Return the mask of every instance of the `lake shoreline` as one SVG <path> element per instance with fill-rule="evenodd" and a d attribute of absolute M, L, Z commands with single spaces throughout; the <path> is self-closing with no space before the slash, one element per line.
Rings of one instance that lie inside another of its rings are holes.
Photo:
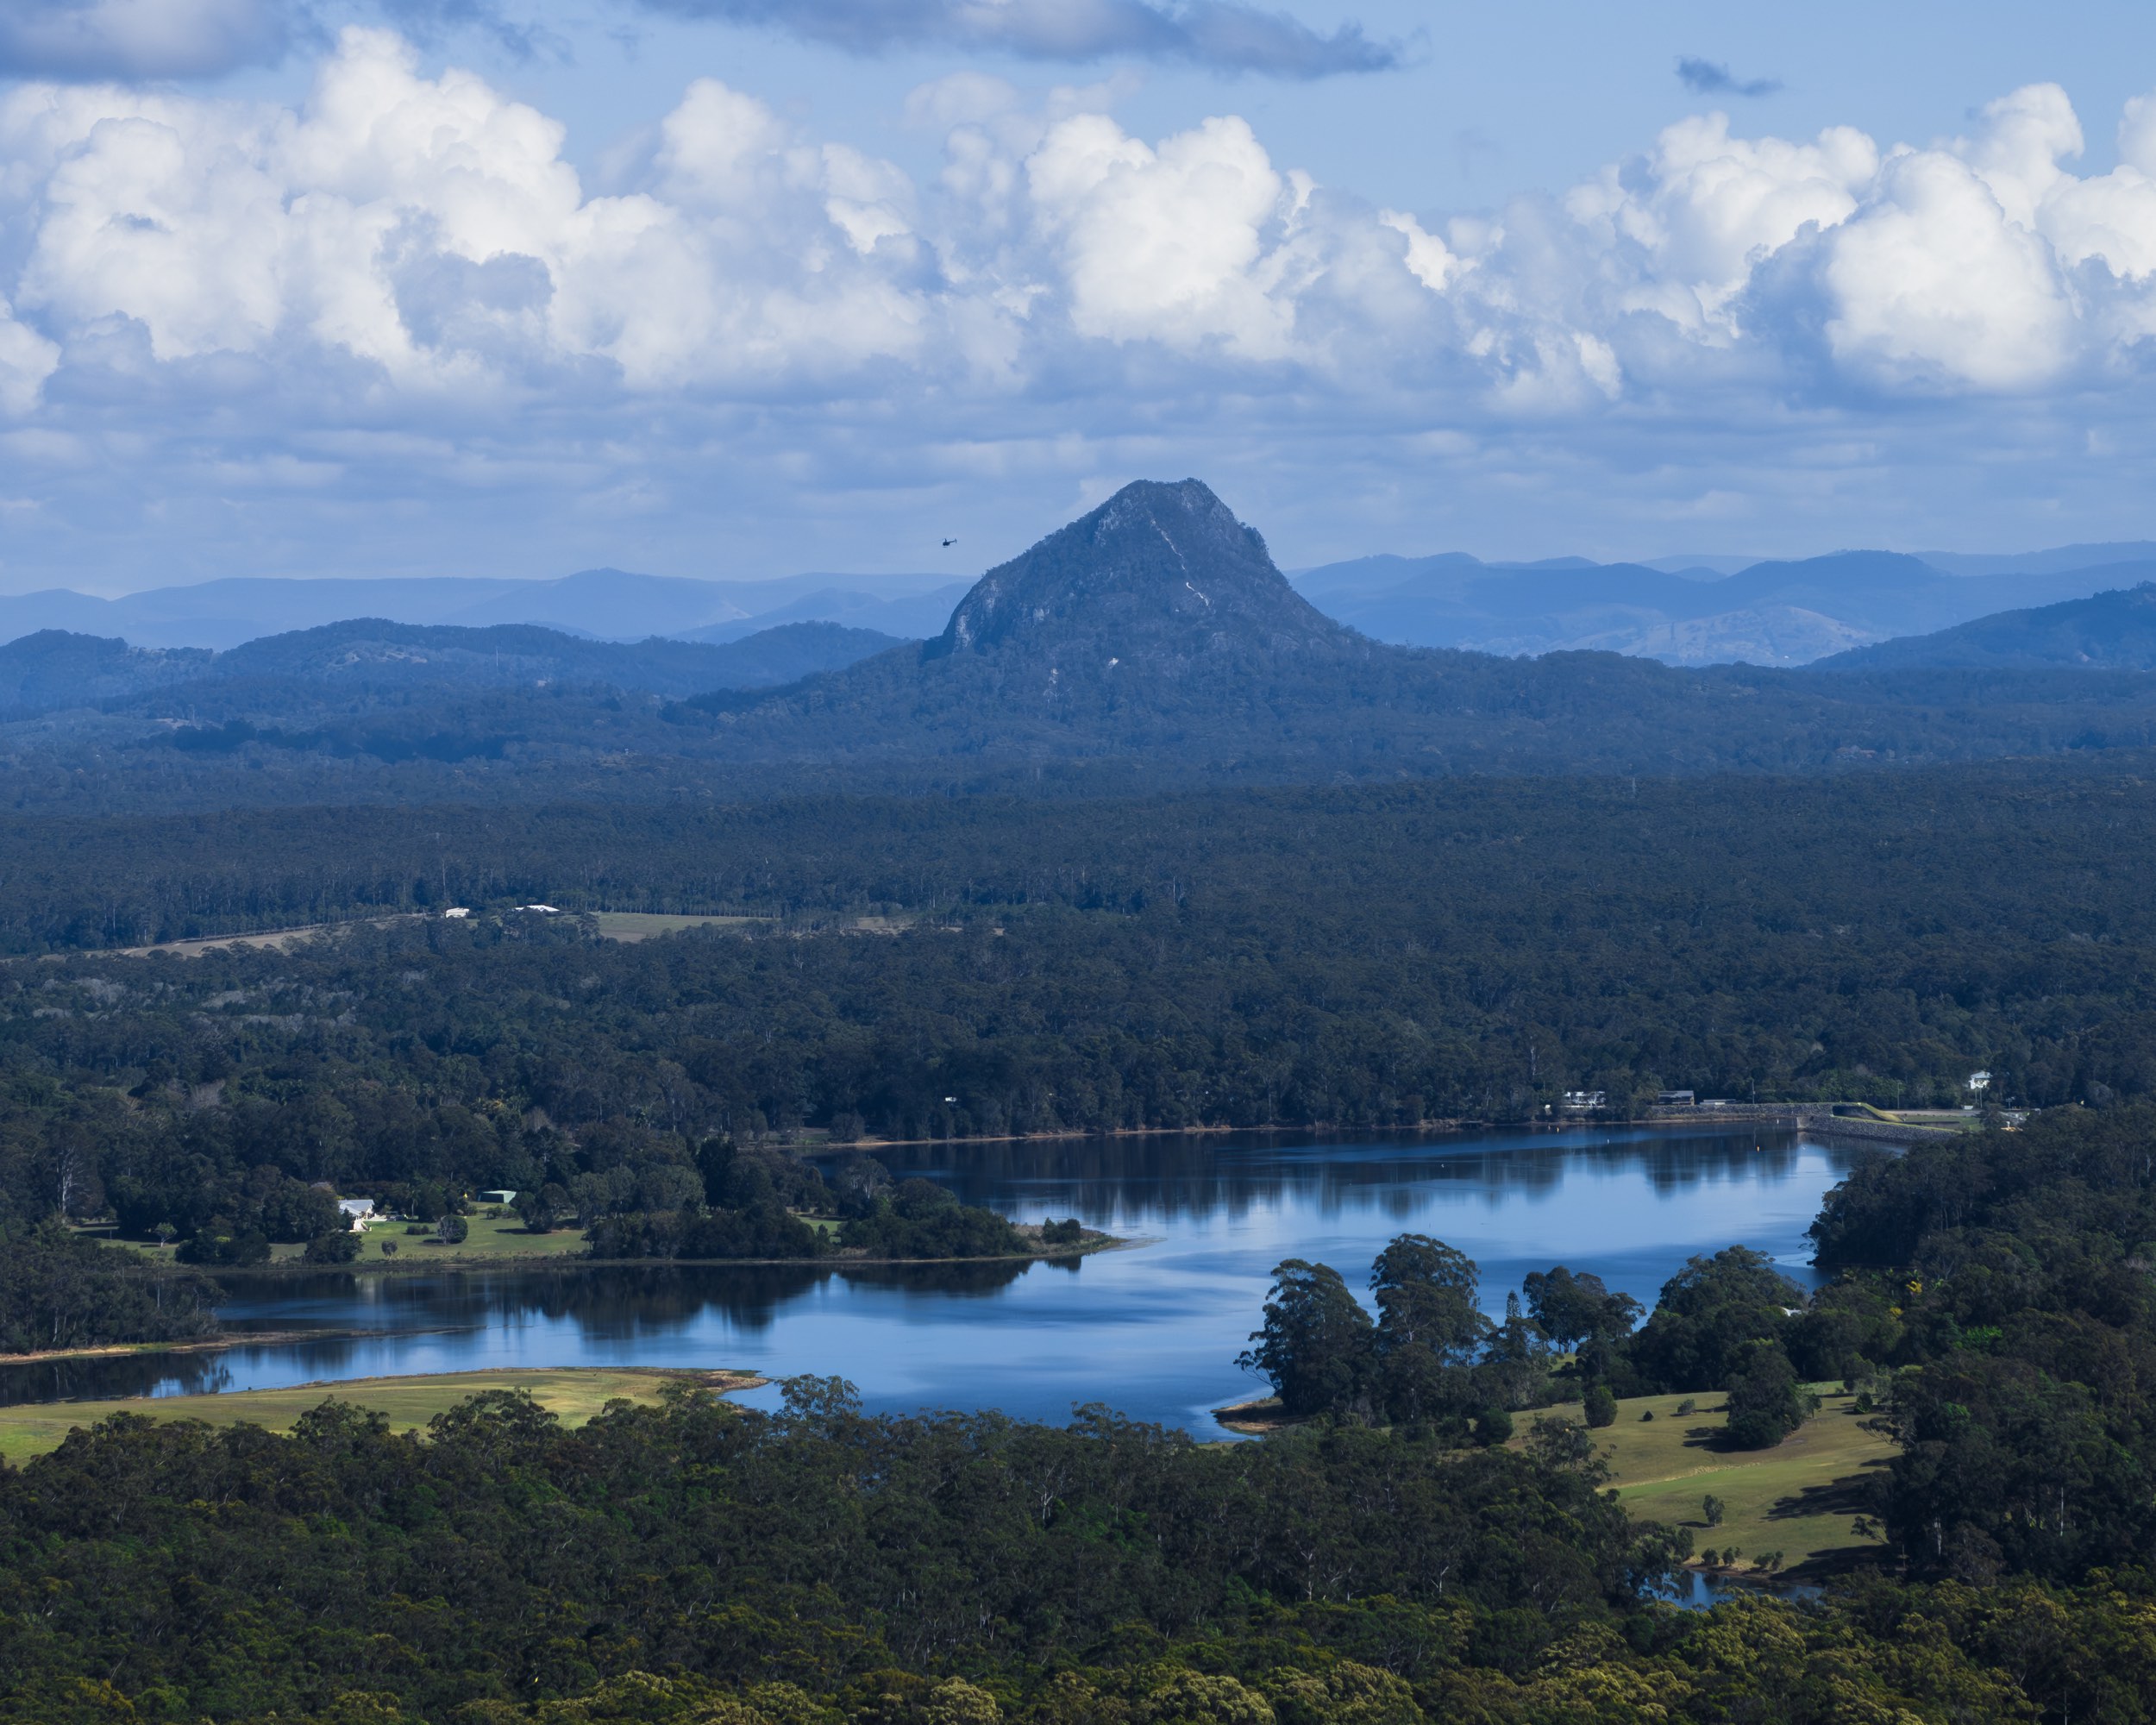
<path fill-rule="evenodd" d="M 1315 1256 L 1352 1278 L 1398 1233 L 1428 1232 L 1476 1259 L 1492 1299 L 1555 1261 L 1587 1268 L 1645 1303 L 1690 1257 L 1739 1240 L 1779 1258 L 1807 1285 L 1805 1229 L 1825 1193 L 1863 1155 L 1765 1130 L 1761 1156 L 1751 1132 L 1692 1120 L 1680 1126 L 1520 1131 L 1477 1138 L 1392 1133 L 1164 1136 L 957 1151 L 942 1145 L 887 1152 L 893 1178 L 923 1177 L 1005 1216 L 1077 1215 L 1094 1237 L 1032 1275 L 1032 1256 L 904 1264 L 836 1256 L 757 1263 L 600 1262 L 555 1251 L 460 1259 L 456 1249 L 398 1241 L 398 1271 L 454 1270 L 379 1280 L 376 1241 L 360 1263 L 317 1276 L 302 1264 L 219 1273 L 223 1351 L 34 1364 L 5 1383 L 9 1398 L 130 1395 L 215 1383 L 266 1388 L 359 1371 L 499 1364 L 724 1364 L 830 1373 L 859 1383 L 870 1407 L 987 1408 L 1060 1425 L 1075 1402 L 1103 1402 L 1200 1440 L 1242 1440 L 1213 1411 L 1263 1396 L 1266 1385 L 1232 1368 L 1262 1311 L 1274 1269 L 1288 1255 Z M 229 1338 L 293 1330 L 323 1338 L 317 1347 L 233 1345 Z M 483 1255 L 503 1229 L 523 1238 L 515 1217 L 472 1221 Z M 589 1244 L 565 1233 L 553 1243 L 580 1253 Z M 1738 1536 L 1746 1547 L 1796 1542 Z M 458 1334 L 411 1339 L 447 1324 Z"/>
<path fill-rule="evenodd" d="M 1269 1395 L 1212 1409 L 1213 1418 L 1222 1429 L 1245 1437 L 1264 1436 L 1298 1425 L 1308 1423 L 1309 1416 L 1287 1414 L 1276 1395 Z"/>
<path fill-rule="evenodd" d="M 1502 1121 L 1471 1117 L 1432 1119 L 1409 1124 L 1274 1123 L 1243 1126 L 1199 1124 L 1184 1126 L 1072 1129 L 1025 1133 L 983 1133 L 907 1138 L 863 1138 L 848 1144 L 810 1143 L 795 1145 L 805 1157 L 818 1158 L 850 1153 L 872 1154 L 888 1149 L 956 1148 L 971 1145 L 1051 1144 L 1167 1138 L 1262 1137 L 1299 1133 L 1349 1138 L 1408 1135 L 1427 1137 L 1499 1132 L 1555 1132 L 1681 1127 L 1730 1129 L 1777 1127 L 1814 1134 L 1899 1143 L 1934 1142 L 1967 1132 L 1964 1126 L 1860 1120 L 1832 1114 L 1833 1104 L 1788 1103 L 1655 1108 L 1631 1119 L 1595 1113 Z"/>
<path fill-rule="evenodd" d="M 591 1258 L 566 1253 L 545 1258 L 501 1254 L 376 1260 L 331 1265 L 310 1264 L 298 1259 L 243 1267 L 196 1266 L 153 1261 L 151 1274 L 165 1269 L 199 1270 L 223 1284 L 229 1282 L 275 1283 L 334 1274 L 369 1276 L 439 1272 L 579 1273 L 591 1270 L 634 1269 L 767 1269 L 793 1267 L 829 1270 L 912 1266 L 1002 1265 L 1068 1262 L 1102 1252 L 1135 1248 L 1150 1243 L 1148 1237 L 1100 1235 L 1066 1249 L 984 1257 L 891 1258 L 829 1255 L 809 1258 Z M 329 1330 L 282 1330 L 218 1334 L 171 1342 L 116 1343 L 0 1355 L 0 1367 L 221 1352 L 240 1348 L 323 1340 L 366 1339 L 377 1333 L 362 1327 Z M 451 1333 L 448 1329 L 405 1332 L 400 1334 Z"/>
<path fill-rule="evenodd" d="M 1105 1234 L 1058 1249 L 974 1257 L 918 1258 L 856 1257 L 836 1251 L 811 1258 L 595 1258 L 572 1252 L 523 1255 L 511 1253 L 448 1254 L 418 1258 L 378 1258 L 337 1264 L 309 1264 L 297 1258 L 257 1265 L 203 1268 L 217 1279 L 279 1280 L 325 1274 L 402 1275 L 442 1270 L 512 1270 L 521 1273 L 634 1268 L 774 1268 L 792 1266 L 832 1269 L 933 1265 L 1007 1264 L 1069 1260 L 1143 1241 Z"/>
<path fill-rule="evenodd" d="M 221 1334 L 172 1342 L 117 1343 L 77 1348 L 0 1354 L 0 1368 L 80 1361 L 160 1357 L 167 1355 L 218 1352 L 237 1348 L 327 1340 L 365 1339 L 377 1333 L 362 1327 L 324 1330 L 279 1330 Z M 454 1329 L 445 1327 L 438 1329 L 401 1332 L 409 1335 L 454 1333 Z"/>

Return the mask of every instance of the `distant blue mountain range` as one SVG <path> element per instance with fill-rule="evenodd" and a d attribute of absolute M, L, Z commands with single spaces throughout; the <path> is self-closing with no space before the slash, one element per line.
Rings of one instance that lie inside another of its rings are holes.
<path fill-rule="evenodd" d="M 659 637 L 723 644 L 791 622 L 832 622 L 905 639 L 938 634 L 969 584 L 936 575 L 850 576 L 811 574 L 768 581 L 711 581 L 641 574 L 609 568 L 590 570 L 557 580 L 515 580 L 455 577 L 367 580 L 236 579 L 150 590 L 112 600 L 56 588 L 0 599 L 0 643 L 48 629 L 124 640 L 135 647 L 229 649 L 254 639 L 359 618 L 470 628 L 510 624 L 535 624 L 594 639 L 628 643 Z"/>
<path fill-rule="evenodd" d="M 2126 542 L 1997 555 L 1847 551 L 1806 560 L 1750 561 L 1718 556 L 1610 564 L 1571 556 L 1525 563 L 1489 562 L 1463 553 L 1369 556 L 1300 571 L 1291 582 L 1319 610 L 1381 642 L 1520 656 L 1596 649 L 1684 665 L 1735 662 L 1792 667 L 1903 637 L 1927 636 L 1988 615 L 2052 605 L 2156 579 L 2156 542 Z M 138 649 L 232 648 L 248 641 L 360 618 L 468 628 L 530 624 L 600 641 L 677 640 L 723 645 L 787 623 L 826 622 L 910 640 L 938 637 L 971 584 L 928 574 L 872 576 L 813 573 L 766 581 L 707 581 L 600 568 L 557 579 L 234 580 L 155 589 L 111 600 L 58 589 L 0 599 L 0 643 L 47 629 L 123 640 Z"/>
<path fill-rule="evenodd" d="M 1758 561 L 1727 575 L 1704 566 L 1684 569 L 1564 558 L 1534 564 L 1491 564 L 1457 552 L 1418 559 L 1378 555 L 1303 571 L 1292 578 L 1298 590 L 1330 615 L 1381 641 L 1522 656 L 1570 649 L 1605 649 L 1684 665 L 1735 662 L 1792 667 L 1899 637 L 1927 634 L 1996 612 L 2074 599 L 2156 577 L 2156 543 L 2075 547 L 1998 559 L 1852 550 L 1807 560 Z"/>
<path fill-rule="evenodd" d="M 222 653 L 202 648 L 143 648 L 117 639 L 56 630 L 38 630 L 0 646 L 0 718 L 98 706 L 116 711 L 147 697 L 163 696 L 168 710 L 183 710 L 196 698 L 241 704 L 254 712 L 309 711 L 329 699 L 365 702 L 423 688 L 437 698 L 450 691 L 586 685 L 674 698 L 714 690 L 766 687 L 839 668 L 900 644 L 889 636 L 823 621 L 787 623 L 723 643 L 650 637 L 637 643 L 602 642 L 531 624 L 417 625 L 364 618 L 263 637 Z"/>

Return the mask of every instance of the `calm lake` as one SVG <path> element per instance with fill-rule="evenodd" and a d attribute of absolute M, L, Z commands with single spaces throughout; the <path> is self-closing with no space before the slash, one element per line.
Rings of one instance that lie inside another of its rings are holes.
<path fill-rule="evenodd" d="M 1568 1263 L 1647 1302 L 1689 1256 L 1741 1242 L 1769 1253 L 1800 1284 L 1812 1283 L 1805 1233 L 1826 1190 L 1874 1149 L 1811 1141 L 1793 1132 L 1657 1127 L 1438 1138 L 1204 1137 L 958 1145 L 887 1152 L 893 1174 L 926 1176 L 1020 1220 L 1071 1215 L 1135 1243 L 1064 1264 L 837 1269 L 749 1267 L 321 1275 L 236 1282 L 224 1320 L 248 1332 L 284 1330 L 312 1339 L 208 1353 L 0 1369 L 0 1401 L 231 1390 L 348 1377 L 517 1366 L 637 1364 L 840 1375 L 855 1382 L 872 1409 L 990 1407 L 1060 1422 L 1076 1402 L 1105 1402 L 1131 1415 L 1219 1437 L 1210 1410 L 1265 1390 L 1232 1363 L 1258 1320 L 1272 1266 L 1291 1255 L 1332 1263 L 1358 1291 L 1385 1240 L 1408 1231 L 1437 1235 L 1480 1263 L 1485 1306 L 1497 1314 L 1526 1271 Z M 774 1405 L 775 1389 L 743 1399 Z"/>

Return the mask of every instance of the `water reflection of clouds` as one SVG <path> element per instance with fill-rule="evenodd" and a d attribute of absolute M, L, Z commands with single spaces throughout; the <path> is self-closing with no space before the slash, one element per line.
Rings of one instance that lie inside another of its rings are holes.
<path fill-rule="evenodd" d="M 0 1400 L 44 1400 L 293 1384 L 337 1377 L 521 1366 L 634 1364 L 837 1373 L 856 1380 L 874 1407 L 997 1405 L 1034 1417 L 1063 1418 L 1074 1401 L 1107 1399 L 1136 1415 L 1206 1429 L 1204 1409 L 1254 1388 L 1232 1364 L 1257 1316 L 1272 1265 L 1287 1255 L 1332 1261 L 1358 1288 L 1382 1241 L 1405 1230 L 1438 1233 L 1478 1259 L 1491 1310 L 1528 1270 L 1570 1261 L 1646 1300 L 1688 1255 L 1739 1240 L 1776 1253 L 1799 1271 L 1808 1222 L 1852 1157 L 1791 1136 L 1708 1132 L 1621 1131 L 1474 1138 L 1156 1138 L 886 1151 L 894 1172 L 939 1178 L 964 1197 L 1026 1220 L 1072 1214 L 1148 1244 L 1056 1265 L 654 1266 L 234 1281 L 226 1316 L 238 1328 L 297 1332 L 282 1346 L 0 1370 Z"/>

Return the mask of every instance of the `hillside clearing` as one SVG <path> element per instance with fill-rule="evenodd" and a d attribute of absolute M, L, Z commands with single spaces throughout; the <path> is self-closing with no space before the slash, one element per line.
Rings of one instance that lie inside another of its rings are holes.
<path fill-rule="evenodd" d="M 677 914 L 600 911 L 591 917 L 599 936 L 617 942 L 632 944 L 661 935 L 697 928 L 735 928 L 767 922 L 768 918 L 740 914 Z"/>
<path fill-rule="evenodd" d="M 523 1390 L 569 1426 L 582 1425 L 615 1399 L 654 1405 L 667 1385 L 681 1381 L 701 1382 L 718 1394 L 752 1388 L 765 1381 L 749 1373 L 730 1371 L 689 1371 L 620 1368 L 497 1370 L 426 1376 L 374 1377 L 222 1394 L 19 1405 L 0 1408 L 0 1458 L 15 1464 L 58 1448 L 68 1433 L 124 1411 L 164 1421 L 196 1419 L 220 1427 L 246 1423 L 286 1432 L 301 1414 L 333 1398 L 382 1414 L 397 1433 L 423 1427 L 435 1415 L 480 1392 Z"/>
<path fill-rule="evenodd" d="M 1854 1396 L 1838 1391 L 1822 1396 L 1820 1412 L 1778 1446 L 1752 1452 L 1714 1448 L 1727 1423 L 1719 1394 L 1640 1397 L 1619 1402 L 1616 1423 L 1593 1433 L 1598 1449 L 1614 1466 L 1612 1483 L 1631 1514 L 1689 1529 L 1695 1549 L 1739 1547 L 1745 1570 L 1764 1552 L 1780 1551 L 1785 1571 L 1804 1565 L 1835 1565 L 1862 1552 L 1884 1548 L 1877 1537 L 1861 1538 L 1851 1532 L 1853 1518 L 1868 1511 L 1870 1484 L 1896 1453 L 1893 1443 L 1854 1411 Z M 1708 1528 L 1702 1506 L 1709 1493 L 1725 1504 L 1720 1525 Z M 1551 1411 L 1576 1422 L 1583 1416 L 1576 1402 Z M 1688 1399 L 1698 1403 L 1693 1414 L 1678 1415 L 1678 1406 Z"/>

